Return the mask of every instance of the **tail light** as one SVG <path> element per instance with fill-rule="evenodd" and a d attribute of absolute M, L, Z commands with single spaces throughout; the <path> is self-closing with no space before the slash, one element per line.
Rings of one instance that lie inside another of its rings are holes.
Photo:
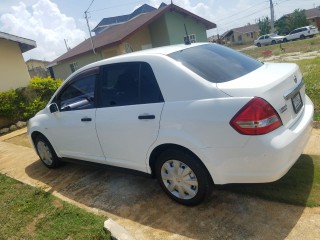
<path fill-rule="evenodd" d="M 230 124 L 233 128 L 241 134 L 248 135 L 262 135 L 270 132 L 276 129 L 282 125 L 281 119 L 278 114 L 272 106 L 264 99 L 255 97 L 250 101 L 231 119 Z"/>

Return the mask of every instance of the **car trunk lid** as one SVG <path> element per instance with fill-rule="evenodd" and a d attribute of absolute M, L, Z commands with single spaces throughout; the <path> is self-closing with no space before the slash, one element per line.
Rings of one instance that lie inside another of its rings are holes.
<path fill-rule="evenodd" d="M 263 66 L 250 73 L 231 81 L 217 84 L 218 88 L 230 96 L 235 97 L 259 97 L 264 99 L 269 102 L 278 113 L 284 125 L 290 127 L 299 117 L 302 111 L 305 98 L 305 89 L 302 75 L 297 65 L 289 63 L 265 63 Z"/>

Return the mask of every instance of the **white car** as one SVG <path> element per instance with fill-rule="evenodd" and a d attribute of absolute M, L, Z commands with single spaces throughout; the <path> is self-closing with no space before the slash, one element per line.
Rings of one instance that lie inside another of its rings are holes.
<path fill-rule="evenodd" d="M 197 205 L 209 194 L 213 184 L 272 182 L 282 177 L 287 172 L 300 156 L 309 138 L 312 127 L 314 106 L 305 93 L 303 77 L 297 65 L 290 63 L 263 63 L 221 45 L 208 43 L 199 43 L 190 45 L 178 45 L 152 49 L 111 58 L 87 65 L 71 75 L 54 94 L 47 106 L 28 122 L 28 134 L 42 162 L 49 168 L 56 168 L 65 159 L 75 159 L 109 165 L 139 171 L 156 177 L 164 191 L 174 200 L 185 205 Z"/>
<path fill-rule="evenodd" d="M 283 38 L 283 42 L 292 41 L 292 40 L 301 39 L 306 39 L 304 38 L 308 37 L 312 38 L 315 35 L 319 33 L 318 29 L 314 26 L 310 25 L 312 26 L 307 26 L 295 29 L 292 31 L 287 35 Z"/>
<path fill-rule="evenodd" d="M 283 40 L 284 36 L 280 36 L 275 34 L 271 35 L 272 34 L 266 34 L 268 35 L 263 35 L 259 37 L 259 38 L 254 41 L 254 45 L 258 46 L 259 47 L 268 45 L 272 45 L 277 43 L 281 43 Z"/>

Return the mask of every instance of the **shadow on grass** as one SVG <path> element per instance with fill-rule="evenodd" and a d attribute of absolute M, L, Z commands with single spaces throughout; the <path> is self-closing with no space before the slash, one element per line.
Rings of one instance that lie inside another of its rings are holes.
<path fill-rule="evenodd" d="M 276 182 L 257 184 L 231 184 L 218 187 L 221 190 L 229 191 L 235 193 L 239 193 L 258 197 L 269 200 L 282 202 L 296 205 L 312 207 L 316 206 L 320 206 L 320 200 L 319 195 L 320 189 L 319 185 L 320 183 L 319 174 L 320 170 L 319 163 L 319 156 L 302 155 L 286 175 Z"/>

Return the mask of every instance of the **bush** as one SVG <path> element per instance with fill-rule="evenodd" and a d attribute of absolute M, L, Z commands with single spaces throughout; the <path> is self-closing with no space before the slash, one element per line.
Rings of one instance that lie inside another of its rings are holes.
<path fill-rule="evenodd" d="M 30 82 L 27 87 L 15 89 L 0 93 L 0 103 L 1 101 L 0 110 L 0 117 L 4 117 L 8 118 L 13 121 L 22 120 L 27 120 L 33 116 L 44 107 L 51 97 L 55 91 L 61 84 L 63 80 L 55 80 L 49 77 L 46 78 L 34 77 Z"/>

